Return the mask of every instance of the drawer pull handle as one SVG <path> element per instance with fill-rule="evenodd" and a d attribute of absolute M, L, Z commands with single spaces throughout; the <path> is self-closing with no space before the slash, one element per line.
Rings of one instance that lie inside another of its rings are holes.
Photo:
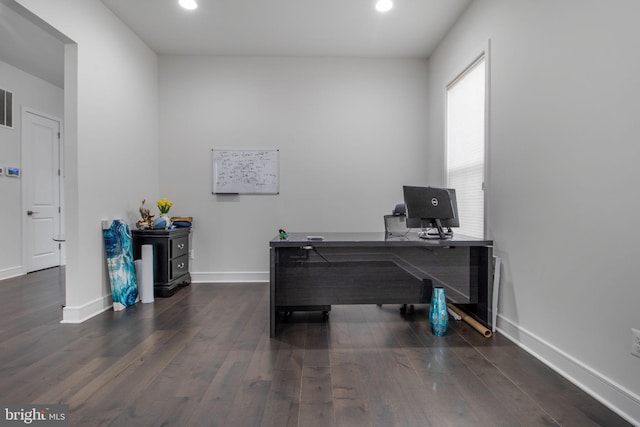
<path fill-rule="evenodd" d="M 180 269 L 183 269 L 185 267 L 185 263 L 183 262 L 179 264 L 176 266 Z"/>
<path fill-rule="evenodd" d="M 178 249 L 182 250 L 183 248 L 184 250 L 185 244 L 179 244 L 177 245 Z"/>

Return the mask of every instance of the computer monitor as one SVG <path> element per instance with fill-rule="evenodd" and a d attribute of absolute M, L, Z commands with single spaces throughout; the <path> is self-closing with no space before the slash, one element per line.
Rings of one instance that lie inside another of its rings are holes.
<path fill-rule="evenodd" d="M 441 224 L 443 228 L 448 228 L 450 233 L 452 227 L 460 227 L 458 212 L 457 199 L 456 194 L 456 190 L 452 188 L 447 188 L 450 195 L 454 213 L 454 218 L 441 220 Z M 407 218 L 406 223 L 407 228 L 436 228 L 435 223 L 431 222 L 426 222 L 420 219 Z M 403 204 L 402 209 L 403 209 L 402 214 L 406 216 L 406 210 Z M 398 210 L 398 207 L 395 208 Z"/>
<path fill-rule="evenodd" d="M 429 187 L 403 186 L 407 221 L 407 227 L 416 228 L 436 228 L 441 239 L 448 238 L 443 229 L 443 221 L 449 221 L 449 224 L 444 223 L 444 227 L 456 226 L 457 216 L 454 208 L 453 199 L 449 190 L 445 188 Z"/>

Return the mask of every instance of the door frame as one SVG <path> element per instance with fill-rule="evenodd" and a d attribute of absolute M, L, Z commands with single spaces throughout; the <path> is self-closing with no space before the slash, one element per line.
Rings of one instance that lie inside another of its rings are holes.
<path fill-rule="evenodd" d="M 59 128 L 60 134 L 58 150 L 59 164 L 60 172 L 58 176 L 60 212 L 59 219 L 59 228 L 61 236 L 65 236 L 64 217 L 65 210 L 64 203 L 64 187 L 63 183 L 64 171 L 64 124 L 62 119 L 58 117 L 23 105 L 21 113 L 21 143 L 22 169 L 24 169 L 25 160 L 30 154 L 27 149 L 29 145 L 25 140 L 25 130 L 26 122 L 25 118 L 27 114 L 33 114 L 59 123 Z M 27 221 L 30 219 L 24 214 L 29 208 L 28 203 L 30 186 L 29 188 L 30 180 L 21 177 L 21 234 L 23 275 L 28 273 L 28 260 Z M 66 265 L 66 250 L 65 245 L 60 242 L 59 266 Z"/>

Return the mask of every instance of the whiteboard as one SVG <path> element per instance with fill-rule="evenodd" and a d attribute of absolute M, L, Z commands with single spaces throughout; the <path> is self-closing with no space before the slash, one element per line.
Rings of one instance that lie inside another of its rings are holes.
<path fill-rule="evenodd" d="M 279 150 L 275 149 L 249 150 L 243 149 L 212 149 L 212 182 L 213 194 L 279 194 Z"/>

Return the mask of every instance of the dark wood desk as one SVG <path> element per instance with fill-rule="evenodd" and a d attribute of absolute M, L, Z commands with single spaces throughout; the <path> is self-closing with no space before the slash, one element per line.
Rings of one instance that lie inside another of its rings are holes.
<path fill-rule="evenodd" d="M 291 233 L 288 240 L 280 240 L 277 236 L 270 241 L 270 336 L 276 336 L 278 313 L 302 310 L 314 310 L 329 311 L 331 305 L 350 304 L 410 304 L 430 302 L 432 286 L 443 286 L 448 301 L 458 304 L 487 327 L 491 327 L 492 241 L 458 236 L 448 240 L 427 240 L 419 238 L 416 232 L 400 237 L 389 237 L 382 233 Z M 311 241 L 306 238 L 311 235 L 320 235 L 325 238 L 321 241 Z"/>

